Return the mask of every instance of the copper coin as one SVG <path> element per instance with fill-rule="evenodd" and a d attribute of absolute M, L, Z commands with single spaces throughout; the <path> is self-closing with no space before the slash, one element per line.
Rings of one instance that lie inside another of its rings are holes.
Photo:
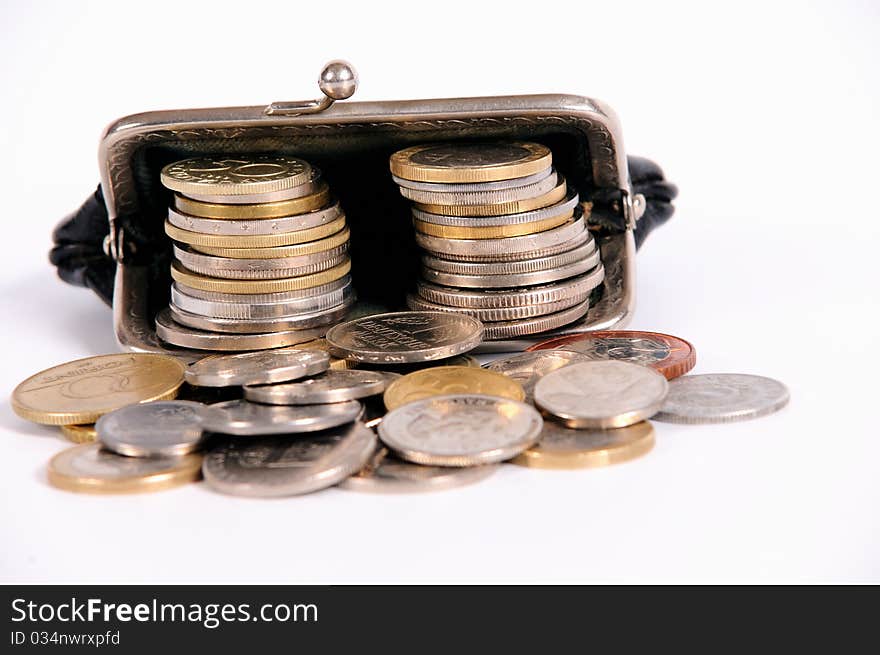
<path fill-rule="evenodd" d="M 690 371 L 696 365 L 696 353 L 692 344 L 678 337 L 661 333 L 651 332 L 619 330 L 615 331 L 599 331 L 556 337 L 529 347 L 528 351 L 553 349 L 575 351 L 595 360 L 620 360 L 649 366 L 662 374 L 668 379 L 676 378 Z"/>

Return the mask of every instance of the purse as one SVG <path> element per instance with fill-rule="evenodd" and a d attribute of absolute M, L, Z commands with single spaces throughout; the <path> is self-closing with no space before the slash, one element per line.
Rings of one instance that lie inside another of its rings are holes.
<path fill-rule="evenodd" d="M 623 326 L 634 310 L 635 252 L 651 231 L 672 216 L 676 187 L 665 180 L 661 168 L 647 159 L 625 156 L 619 122 L 611 109 L 599 101 L 575 95 L 536 95 L 372 102 L 342 102 L 356 90 L 356 75 L 344 63 L 330 62 L 318 82 L 325 97 L 315 101 L 275 103 L 265 106 L 159 111 L 127 116 L 108 126 L 99 144 L 101 183 L 96 192 L 56 228 L 50 258 L 64 281 L 90 288 L 113 308 L 115 334 L 122 349 L 167 352 L 192 360 L 205 354 L 170 346 L 157 339 L 153 320 L 169 301 L 171 242 L 163 228 L 171 193 L 159 181 L 161 168 L 172 161 L 196 156 L 271 153 L 296 155 L 318 165 L 339 198 L 350 224 L 352 269 L 359 300 L 371 311 L 405 310 L 404 297 L 417 278 L 419 256 L 410 219 L 410 205 L 400 194 L 388 168 L 388 157 L 399 149 L 421 143 L 472 140 L 538 141 L 552 149 L 554 165 L 578 192 L 605 268 L 605 277 L 585 317 L 570 325 L 526 339 L 486 342 L 483 350 L 518 351 L 539 338 Z M 328 73 L 341 68 L 349 73 L 346 84 Z"/>

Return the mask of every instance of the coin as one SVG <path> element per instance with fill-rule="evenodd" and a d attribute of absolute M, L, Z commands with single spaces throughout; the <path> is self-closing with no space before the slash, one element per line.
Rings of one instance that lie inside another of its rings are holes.
<path fill-rule="evenodd" d="M 160 175 L 161 183 L 169 189 L 183 193 L 202 193 L 220 195 L 232 195 L 246 193 L 267 193 L 292 188 L 307 182 L 311 173 L 311 165 L 300 159 L 282 155 L 252 155 L 244 157 L 210 158 L 193 158 L 175 162 L 164 167 Z"/>
<path fill-rule="evenodd" d="M 440 312 L 424 312 L 413 311 L 371 315 L 335 326 L 328 331 L 326 337 L 333 355 L 367 363 L 387 363 L 398 364 L 431 361 L 451 357 L 471 350 L 481 343 L 483 330 L 482 323 L 471 317 Z"/>
<path fill-rule="evenodd" d="M 536 222 L 491 226 L 466 226 L 462 227 L 439 225 L 425 222 L 414 219 L 413 224 L 415 230 L 423 234 L 444 238 L 471 239 L 492 239 L 512 237 L 537 233 L 552 229 L 570 222 L 572 218 L 571 213 L 557 217 L 553 217 Z"/>
<path fill-rule="evenodd" d="M 411 210 L 413 219 L 422 223 L 428 223 L 441 226 L 464 228 L 469 227 L 512 226 L 524 223 L 530 224 L 544 221 L 548 219 L 564 217 L 573 218 L 576 212 L 578 216 L 582 215 L 582 211 L 579 206 L 579 197 L 575 190 L 569 189 L 565 199 L 557 203 L 530 211 L 490 216 L 471 217 L 436 214 L 422 210 L 419 206 L 414 205 Z"/>
<path fill-rule="evenodd" d="M 80 359 L 47 369 L 30 377 L 18 385 L 12 393 L 12 408 L 19 416 L 33 422 L 54 425 L 92 423 L 104 414 L 129 404 L 174 398 L 184 378 L 184 366 L 174 358 L 156 354 L 125 353 L 97 356 Z"/>
<path fill-rule="evenodd" d="M 239 496 L 262 497 L 281 497 L 309 493 L 335 485 L 362 469 L 369 460 L 376 446 L 376 436 L 361 423 L 357 422 L 330 430 L 293 439 L 282 437 L 266 437 L 243 440 L 232 439 L 210 451 L 205 458 L 203 468 L 204 478 L 208 485 L 219 492 Z"/>
<path fill-rule="evenodd" d="M 568 308 L 554 313 L 527 319 L 493 322 L 484 324 L 484 340 L 491 340 L 505 339 L 538 333 L 558 328 L 571 323 L 583 317 L 588 312 L 590 305 L 588 300 Z"/>
<path fill-rule="evenodd" d="M 324 250 L 325 241 L 319 248 L 308 242 L 317 242 L 342 232 L 346 225 L 345 215 L 341 215 L 334 220 L 311 228 L 282 233 L 238 235 L 212 234 L 193 232 L 176 227 L 171 222 L 166 220 L 164 227 L 166 234 L 174 240 L 191 245 L 202 253 L 231 257 L 260 257 L 250 252 L 255 248 L 262 249 L 280 247 L 301 246 L 298 252 L 271 252 L 263 257 L 281 257 Z M 333 240 L 334 247 L 348 240 L 347 230 Z M 247 254 L 230 253 L 226 251 L 247 251 Z"/>
<path fill-rule="evenodd" d="M 317 186 L 317 190 L 309 195 L 287 200 L 255 204 L 242 204 L 212 203 L 199 201 L 177 194 L 174 198 L 174 209 L 180 212 L 199 217 L 205 218 L 241 220 L 246 219 L 265 219 L 278 218 L 315 211 L 329 204 L 330 196 L 328 184 L 322 181 Z"/>
<path fill-rule="evenodd" d="M 196 289 L 179 283 L 172 284 L 172 289 L 176 289 L 188 296 L 202 300 L 217 302 L 257 304 L 266 304 L 281 303 L 312 299 L 351 286 L 352 280 L 350 274 L 336 280 L 315 287 L 284 292 L 260 294 L 234 294 Z"/>
<path fill-rule="evenodd" d="M 78 444 L 91 443 L 97 440 L 97 435 L 94 424 L 88 424 L 84 425 L 61 425 L 60 428 L 62 433 L 68 440 Z"/>
<path fill-rule="evenodd" d="M 535 409 L 521 402 L 492 396 L 469 394 L 430 397 L 405 404 L 389 412 L 378 426 L 379 436 L 383 443 L 403 459 L 422 464 L 445 466 L 469 466 L 500 462 L 511 458 L 533 445 L 539 438 L 543 421 Z"/>
<path fill-rule="evenodd" d="M 410 402 L 433 396 L 457 394 L 477 394 L 500 397 L 522 402 L 525 396 L 523 389 L 515 380 L 496 372 L 480 368 L 453 366 L 441 366 L 421 370 L 405 375 L 388 386 L 383 397 L 386 408 L 392 410 Z"/>
<path fill-rule="evenodd" d="M 655 416 L 656 420 L 673 423 L 701 424 L 710 423 L 724 423 L 750 419 L 770 414 L 779 410 L 788 403 L 790 395 L 786 386 L 775 380 L 760 376 L 740 374 L 702 374 L 684 376 L 671 381 L 668 395 L 659 413 Z"/>
<path fill-rule="evenodd" d="M 324 430 L 355 421 L 362 415 L 362 405 L 354 400 L 330 404 L 298 406 L 257 404 L 243 400 L 232 400 L 208 406 L 203 427 L 207 431 L 238 436 L 255 436 L 302 433 Z"/>
<path fill-rule="evenodd" d="M 607 430 L 593 429 L 573 429 L 545 420 L 540 441 L 513 459 L 511 463 L 523 466 L 550 469 L 570 469 L 598 467 L 629 461 L 647 453 L 653 448 L 655 441 L 653 428 L 647 420 L 625 427 Z"/>
<path fill-rule="evenodd" d="M 590 237 L 587 242 L 570 250 L 552 256 L 527 259 L 496 262 L 468 262 L 442 258 L 427 254 L 422 257 L 422 265 L 437 271 L 462 275 L 499 275 L 520 274 L 553 269 L 586 259 L 596 252 L 595 241 Z"/>
<path fill-rule="evenodd" d="M 233 319 L 210 317 L 206 317 L 183 311 L 173 305 L 169 307 L 171 318 L 179 324 L 197 329 L 225 333 L 242 334 L 268 333 L 286 330 L 300 330 L 325 326 L 335 323 L 344 318 L 354 301 L 354 297 L 349 297 L 345 303 L 321 311 L 264 319 Z"/>
<path fill-rule="evenodd" d="M 526 212 L 550 206 L 564 200 L 567 194 L 567 186 L 565 180 L 559 175 L 558 185 L 548 192 L 536 197 L 518 200 L 512 200 L 495 204 L 463 205 L 448 205 L 417 203 L 416 207 L 422 211 L 447 216 L 477 217 L 496 216 Z"/>
<path fill-rule="evenodd" d="M 489 205 L 534 198 L 548 193 L 557 186 L 558 175 L 554 172 L 538 181 L 528 184 L 505 189 L 480 189 L 462 192 L 444 189 L 440 190 L 422 190 L 409 188 L 405 186 L 400 187 L 400 194 L 414 203 L 444 205 Z"/>
<path fill-rule="evenodd" d="M 604 280 L 604 268 L 600 265 L 591 272 L 559 282 L 516 289 L 503 289 L 473 290 L 440 286 L 421 281 L 417 282 L 417 294 L 429 302 L 446 305 L 470 308 L 489 308 L 525 306 L 535 303 L 551 303 L 575 295 L 589 293 Z"/>
<path fill-rule="evenodd" d="M 205 255 L 189 249 L 185 246 L 173 245 L 173 256 L 187 269 L 197 274 L 215 277 L 234 279 L 272 279 L 301 276 L 323 271 L 343 263 L 346 259 L 349 244 L 347 242 L 331 250 L 298 257 L 284 258 L 230 258 Z"/>
<path fill-rule="evenodd" d="M 230 247 L 203 245 L 194 245 L 194 249 L 201 253 L 214 256 L 231 258 L 254 259 L 264 258 L 271 259 L 294 257 L 324 252 L 348 243 L 351 231 L 344 224 L 344 217 L 341 222 L 335 221 L 325 226 L 329 232 L 332 228 L 332 234 L 324 238 L 310 237 L 316 240 L 287 245 L 280 243 L 265 243 L 261 244 L 256 242 L 257 237 L 244 237 L 234 238 L 230 241 L 223 242 Z M 267 239 L 290 240 L 285 234 L 267 238 Z"/>
<path fill-rule="evenodd" d="M 659 410 L 666 396 L 669 384 L 664 377 L 652 369 L 628 362 L 614 361 L 589 361 L 569 365 L 547 374 L 537 382 L 534 388 L 534 403 L 547 414 L 551 415 L 569 427 L 578 428 L 616 428 L 628 426 L 651 417 Z"/>
<path fill-rule="evenodd" d="M 525 394 L 526 402 L 532 402 L 534 387 L 543 376 L 564 366 L 583 361 L 589 361 L 588 357 L 576 352 L 560 350 L 545 350 L 536 352 L 528 352 L 496 359 L 485 365 L 486 369 L 505 375 L 520 384 Z"/>
<path fill-rule="evenodd" d="M 58 488 L 75 492 L 105 494 L 157 491 L 185 484 L 199 479 L 202 460 L 201 455 L 190 454 L 179 457 L 155 457 L 149 458 L 121 456 L 104 450 L 98 442 L 71 447 L 57 454 L 50 460 L 47 473 L 49 483 Z"/>
<path fill-rule="evenodd" d="M 279 332 L 256 334 L 237 334 L 212 332 L 190 328 L 176 323 L 171 317 L 169 309 L 166 307 L 157 314 L 155 321 L 157 336 L 163 341 L 176 346 L 200 350 L 219 351 L 241 351 L 262 350 L 295 345 L 323 336 L 326 328 L 322 327 L 306 330 L 290 330 Z"/>
<path fill-rule="evenodd" d="M 103 416 L 96 423 L 97 438 L 105 448 L 120 455 L 135 457 L 175 457 L 196 451 L 202 443 L 202 427 L 205 405 L 190 401 L 173 400 L 131 405 L 121 408 Z"/>
<path fill-rule="evenodd" d="M 392 174 L 401 178 L 422 182 L 465 183 L 492 181 L 528 176 L 540 172 L 552 164 L 552 154 L 548 147 L 536 143 L 520 142 L 501 142 L 497 143 L 459 143 L 419 145 L 395 152 L 389 160 Z"/>
<path fill-rule="evenodd" d="M 351 269 L 351 262 L 347 258 L 343 263 L 321 272 L 297 277 L 267 280 L 225 280 L 197 274 L 187 270 L 177 262 L 172 262 L 171 269 L 171 276 L 175 281 L 192 288 L 229 293 L 255 294 L 281 292 L 315 287 L 340 278 L 348 274 Z"/>
<path fill-rule="evenodd" d="M 211 219 L 192 216 L 177 211 L 171 206 L 168 211 L 168 222 L 175 227 L 191 232 L 214 235 L 247 236 L 276 235 L 313 228 L 335 221 L 343 215 L 338 201 L 326 207 L 307 213 L 272 219 Z"/>
<path fill-rule="evenodd" d="M 364 469 L 340 483 L 338 488 L 354 491 L 377 493 L 414 493 L 443 490 L 471 484 L 484 479 L 497 471 L 497 465 L 489 465 L 454 468 L 455 467 L 431 466 L 413 464 L 397 458 L 390 454 L 386 448 L 379 447 Z"/>
<path fill-rule="evenodd" d="M 324 352 L 329 355 L 329 345 L 324 338 L 319 338 L 310 341 L 292 346 L 293 349 L 302 350 L 314 350 Z M 358 363 L 330 356 L 330 369 L 335 370 L 346 370 L 354 367 Z"/>
<path fill-rule="evenodd" d="M 277 349 L 273 350 L 227 355 L 216 355 L 207 357 L 191 364 L 185 372 L 185 379 L 191 384 L 198 386 L 222 387 L 255 384 L 266 384 L 294 380 L 324 372 L 329 368 L 330 358 L 327 353 L 313 350 Z"/>
<path fill-rule="evenodd" d="M 583 302 L 589 297 L 589 292 L 582 293 L 550 303 L 543 303 L 514 307 L 486 308 L 473 308 L 451 307 L 430 302 L 411 294 L 407 295 L 406 301 L 409 308 L 414 310 L 443 311 L 453 313 L 459 313 L 472 316 L 486 323 L 515 320 L 551 314 Z"/>
<path fill-rule="evenodd" d="M 308 181 L 291 188 L 277 191 L 258 193 L 246 193 L 230 195 L 203 193 L 186 193 L 185 195 L 194 200 L 210 203 L 241 204 L 258 204 L 292 199 L 301 197 L 315 193 L 319 188 L 321 180 L 321 170 L 312 167 Z"/>
<path fill-rule="evenodd" d="M 544 284 L 577 276 L 591 270 L 600 263 L 599 251 L 594 250 L 591 254 L 580 260 L 550 269 L 519 273 L 489 275 L 481 274 L 473 275 L 438 271 L 427 267 L 422 268 L 423 279 L 433 283 L 447 286 L 469 288 L 506 288 Z"/>
<path fill-rule="evenodd" d="M 364 398 L 382 393 L 389 384 L 400 376 L 396 373 L 359 370 L 330 370 L 318 376 L 297 382 L 246 386 L 244 390 L 246 399 L 253 402 L 277 405 L 305 405 L 335 403 Z"/>
<path fill-rule="evenodd" d="M 494 181 L 470 183 L 441 183 L 421 182 L 405 179 L 392 174 L 392 179 L 398 186 L 414 190 L 428 192 L 465 193 L 506 190 L 534 184 L 549 177 L 554 174 L 555 170 L 551 165 L 542 170 L 529 176 Z"/>
<path fill-rule="evenodd" d="M 626 361 L 651 367 L 661 373 L 669 380 L 682 375 L 692 369 L 696 362 L 696 353 L 694 348 L 688 341 L 671 335 L 654 332 L 615 330 L 617 331 L 599 331 L 556 337 L 529 347 L 528 351 L 540 351 L 546 349 L 561 350 L 569 350 L 584 354 L 588 359 Z"/>

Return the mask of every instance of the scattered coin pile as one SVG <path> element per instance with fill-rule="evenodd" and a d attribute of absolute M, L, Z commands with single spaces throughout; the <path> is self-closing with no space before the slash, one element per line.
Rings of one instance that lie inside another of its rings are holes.
<path fill-rule="evenodd" d="M 455 312 L 473 316 L 484 322 L 486 340 L 513 338 L 557 328 L 582 318 L 588 312 L 590 295 L 604 280 L 604 271 L 595 242 L 587 230 L 579 198 L 552 166 L 552 152 L 538 143 L 501 142 L 419 145 L 392 154 L 389 166 L 402 195 L 413 202 L 412 215 L 418 245 L 424 250 L 421 280 L 407 302 L 410 309 Z"/>
<path fill-rule="evenodd" d="M 164 230 L 174 240 L 170 305 L 156 317 L 157 336 L 173 345 L 213 351 L 244 351 L 283 347 L 321 337 L 327 327 L 341 320 L 355 300 L 350 273 L 349 232 L 340 204 L 333 200 L 319 170 L 301 159 L 276 154 L 217 159 L 207 158 L 188 159 L 167 165 L 160 174 L 163 185 L 175 192 Z"/>
<path fill-rule="evenodd" d="M 612 331 L 570 335 L 535 345 L 531 350 L 492 361 L 485 369 L 462 365 L 462 355 L 480 343 L 484 328 L 475 318 L 457 313 L 414 311 L 368 316 L 334 326 L 325 338 L 303 347 L 209 356 L 186 367 L 171 357 L 149 354 L 104 355 L 64 364 L 30 377 L 14 389 L 12 403 L 16 414 L 36 422 L 61 426 L 65 436 L 81 444 L 60 452 L 49 462 L 48 479 L 55 487 L 87 493 L 117 493 L 159 490 L 203 478 L 214 491 L 241 496 L 270 497 L 301 495 L 334 486 L 355 491 L 392 492 L 430 491 L 473 483 L 495 473 L 502 462 L 538 468 L 565 469 L 605 466 L 637 458 L 653 449 L 656 434 L 648 419 L 677 423 L 722 423 L 766 415 L 786 405 L 789 391 L 777 381 L 753 375 L 685 375 L 696 363 L 694 348 L 687 341 L 661 333 Z M 332 353 L 357 369 L 331 369 Z M 207 403 L 211 390 L 228 392 L 233 397 Z M 180 390 L 187 399 L 173 399 Z"/>

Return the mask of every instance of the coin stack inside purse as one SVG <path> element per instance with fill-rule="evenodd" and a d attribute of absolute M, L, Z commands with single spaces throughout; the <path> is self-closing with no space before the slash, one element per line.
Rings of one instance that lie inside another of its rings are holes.
<path fill-rule="evenodd" d="M 171 305 L 157 316 L 157 335 L 168 343 L 189 348 L 232 351 L 288 346 L 322 336 L 328 327 L 342 320 L 355 299 L 350 273 L 349 234 L 344 213 L 317 169 L 301 159 L 274 155 L 188 159 L 165 166 L 161 174 L 162 184 L 175 193 L 164 229 L 173 240 Z"/>
<path fill-rule="evenodd" d="M 604 271 L 595 242 L 587 230 L 578 195 L 552 166 L 552 152 L 537 142 L 430 144 L 408 148 L 391 155 L 390 168 L 403 196 L 414 202 L 412 211 L 417 243 L 423 249 L 422 270 L 416 293 L 406 298 L 410 309 L 451 311 L 472 315 L 485 323 L 485 339 L 507 339 L 557 328 L 582 318 L 588 311 L 590 294 L 604 280 Z"/>

